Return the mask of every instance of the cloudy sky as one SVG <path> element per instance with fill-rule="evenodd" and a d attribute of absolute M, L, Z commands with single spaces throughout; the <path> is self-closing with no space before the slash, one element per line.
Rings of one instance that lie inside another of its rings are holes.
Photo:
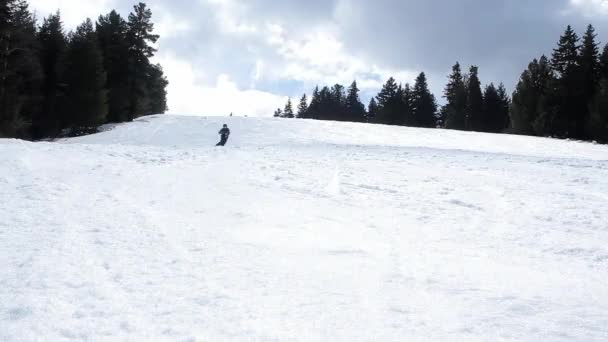
<path fill-rule="evenodd" d="M 595 25 L 602 42 L 608 42 L 608 0 L 307 0 L 149 0 L 157 33 L 161 35 L 156 61 L 162 64 L 169 80 L 169 105 L 171 113 L 207 115 L 225 115 L 231 112 L 241 115 L 268 116 L 289 97 L 298 98 L 304 92 L 309 93 L 316 84 L 348 84 L 357 78 L 365 101 L 376 93 L 387 78 L 392 75 L 401 82 L 411 82 L 420 71 L 426 71 L 433 92 L 439 98 L 452 65 L 458 60 L 465 66 L 478 65 L 483 83 L 503 81 L 510 91 L 531 58 L 550 53 L 566 24 L 571 24 L 581 35 L 588 22 Z M 67 28 L 72 28 L 88 17 L 94 18 L 115 8 L 126 16 L 136 2 L 124 0 L 29 0 L 39 18 L 60 9 Z"/>

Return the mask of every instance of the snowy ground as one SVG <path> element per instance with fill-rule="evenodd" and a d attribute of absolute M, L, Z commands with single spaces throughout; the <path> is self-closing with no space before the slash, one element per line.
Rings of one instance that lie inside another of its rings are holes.
<path fill-rule="evenodd" d="M 0 341 L 152 341 L 608 341 L 608 146 L 524 137 L 309 121 L 231 118 L 221 119 L 166 116 L 145 118 L 101 134 L 54 143 L 29 143 L 13 140 L 0 141 Z M 213 148 L 223 119 L 234 131 L 228 148 Z"/>

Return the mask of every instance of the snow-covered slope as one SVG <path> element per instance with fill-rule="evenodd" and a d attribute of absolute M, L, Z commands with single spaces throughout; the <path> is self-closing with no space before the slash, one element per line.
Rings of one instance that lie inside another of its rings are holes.
<path fill-rule="evenodd" d="M 31 143 L 0 139 L 0 341 L 126 340 L 136 341 L 607 341 L 608 333 L 608 146 L 525 137 L 296 120 L 160 116 L 145 118 L 96 135 L 52 143 Z M 213 148 L 222 123 L 228 123 L 234 133 L 226 148 Z"/>

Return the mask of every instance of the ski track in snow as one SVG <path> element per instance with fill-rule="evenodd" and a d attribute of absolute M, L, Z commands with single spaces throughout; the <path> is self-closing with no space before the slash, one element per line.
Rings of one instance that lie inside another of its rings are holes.
<path fill-rule="evenodd" d="M 31 143 L 0 139 L 0 341 L 145 341 L 608 341 L 608 146 L 525 137 L 297 120 L 200 118 L 161 116 L 144 118 L 97 135 L 50 143 Z M 234 131 L 227 148 L 211 147 L 224 119 Z"/>

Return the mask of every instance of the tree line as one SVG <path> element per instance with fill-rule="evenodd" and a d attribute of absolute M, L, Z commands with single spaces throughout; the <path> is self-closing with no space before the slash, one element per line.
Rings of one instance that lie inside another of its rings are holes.
<path fill-rule="evenodd" d="M 397 84 L 395 78 L 390 78 L 383 87 L 377 97 L 373 98 L 367 107 L 361 102 L 358 85 L 355 80 L 347 89 L 338 83 L 332 87 L 315 88 L 309 102 L 306 94 L 302 96 L 295 112 L 289 99 L 284 109 L 279 109 L 274 113 L 274 117 L 360 122 L 369 122 L 393 125 L 401 125 L 425 127 L 435 127 L 436 121 L 437 104 L 434 95 L 429 91 L 425 73 L 421 73 L 418 77 L 414 86 Z"/>
<path fill-rule="evenodd" d="M 105 123 L 130 121 L 143 115 L 163 113 L 167 110 L 166 89 L 168 82 L 161 67 L 150 62 L 156 51 L 153 45 L 160 37 L 153 33 L 152 12 L 143 2 L 136 5 L 126 20 L 115 11 L 100 16 L 96 22 L 87 19 L 73 31 L 66 33 L 59 12 L 45 17 L 39 26 L 26 0 L 2 0 L 0 4 L 0 137 L 13 137 L 29 139 L 39 139 L 64 135 L 76 135 L 96 131 L 97 127 Z"/>
<path fill-rule="evenodd" d="M 284 108 L 275 110 L 274 117 L 361 122 L 418 127 L 441 128 L 496 133 L 510 133 L 608 142 L 608 43 L 601 54 L 594 27 L 589 25 L 581 40 L 569 25 L 559 41 L 550 58 L 545 56 L 533 60 L 522 74 L 511 97 L 503 84 L 496 85 L 492 83 L 482 87 L 477 66 L 471 66 L 465 74 L 459 62 L 454 65 L 443 94 L 445 105 L 439 107 L 435 97 L 429 90 L 425 73 L 420 73 L 413 86 L 399 84 L 392 76 L 366 107 L 361 102 L 356 81 L 347 89 L 338 83 L 332 87 L 315 88 L 310 98 L 304 93 L 295 110 L 290 98 Z"/>
<path fill-rule="evenodd" d="M 601 54 L 594 27 L 590 24 L 581 39 L 569 25 L 553 51 L 551 58 L 544 56 L 533 60 L 522 74 L 513 96 L 513 102 L 510 112 L 513 132 L 526 134 L 608 142 L 608 43 Z"/>

